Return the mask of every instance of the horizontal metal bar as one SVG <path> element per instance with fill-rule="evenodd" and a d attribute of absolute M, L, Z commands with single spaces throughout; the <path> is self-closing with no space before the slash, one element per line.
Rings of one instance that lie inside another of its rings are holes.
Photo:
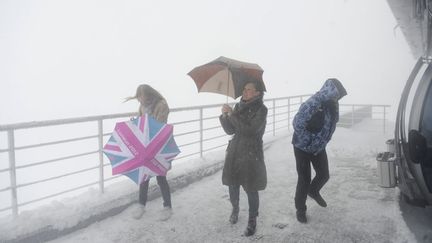
<path fill-rule="evenodd" d="M 203 152 L 208 152 L 206 151 L 214 150 L 214 149 L 222 147 L 227 146 L 228 143 L 227 143 L 217 146 L 212 147 L 207 149 L 203 149 Z"/>
<path fill-rule="evenodd" d="M 84 153 L 68 156 L 62 157 L 55 159 L 48 160 L 34 163 L 29 164 L 20 166 L 16 166 L 17 169 L 19 169 L 36 166 L 38 165 L 50 163 L 62 160 L 64 160 L 72 158 L 80 157 L 92 154 L 98 153 L 100 151 L 98 150 L 95 151 Z"/>
<path fill-rule="evenodd" d="M 276 126 L 275 131 L 283 129 L 288 129 L 288 126 L 280 126 L 282 127 L 277 127 Z"/>
<path fill-rule="evenodd" d="M 20 129 L 40 127 L 60 125 L 70 124 L 77 123 L 82 123 L 103 120 L 118 118 L 129 117 L 137 116 L 139 114 L 136 112 L 128 112 L 130 113 L 111 114 L 109 115 L 91 116 L 75 118 L 59 119 L 54 120 L 38 121 L 29 122 L 21 123 L 14 124 L 0 125 L 0 131 L 12 130 L 16 130 Z"/>
<path fill-rule="evenodd" d="M 203 120 L 207 120 L 218 119 L 220 115 L 215 116 L 207 117 L 203 118 Z"/>
<path fill-rule="evenodd" d="M 367 104 L 350 104 L 342 103 L 344 104 L 339 104 L 339 106 L 349 106 L 353 107 L 351 106 L 358 107 L 391 107 L 391 105 L 383 105 Z"/>
<path fill-rule="evenodd" d="M 204 142 L 212 140 L 223 137 L 228 137 L 229 135 L 224 134 L 222 135 L 221 135 L 209 138 L 205 139 L 203 139 L 203 143 Z"/>
<path fill-rule="evenodd" d="M 275 121 L 275 124 L 279 122 L 286 121 L 289 119 L 287 118 L 283 118 L 285 119 L 280 119 Z"/>
<path fill-rule="evenodd" d="M 194 152 L 196 153 L 187 154 L 182 156 L 176 157 L 176 160 L 182 159 L 188 157 L 195 155 L 200 154 L 200 152 Z"/>
<path fill-rule="evenodd" d="M 301 105 L 303 103 L 291 103 L 290 106 L 297 105 Z"/>
<path fill-rule="evenodd" d="M 177 146 L 179 147 L 183 147 L 188 146 L 193 144 L 197 144 L 200 143 L 199 140 L 194 142 L 183 144 Z"/>
<path fill-rule="evenodd" d="M 186 135 L 200 132 L 200 130 L 193 130 L 188 132 L 176 134 L 175 133 L 174 137 L 177 137 Z"/>
<path fill-rule="evenodd" d="M 271 129 L 266 129 L 264 133 L 264 134 L 271 133 L 274 131 Z"/>
<path fill-rule="evenodd" d="M 11 170 L 9 169 L 11 168 L 5 168 L 7 169 L 0 169 L 0 173 L 6 172 Z"/>
<path fill-rule="evenodd" d="M 196 110 L 212 108 L 220 107 L 227 103 L 222 103 L 218 104 L 206 105 L 199 106 L 185 107 L 170 109 L 170 112 L 189 111 L 192 110 Z M 232 103 L 228 103 L 228 105 L 233 105 L 237 103 L 235 102 L 230 102 Z"/>
<path fill-rule="evenodd" d="M 98 184 L 100 182 L 92 182 L 94 183 L 87 184 L 79 187 L 73 188 L 69 190 L 54 194 L 41 198 L 40 198 L 30 201 L 20 204 L 17 206 L 21 206 L 44 200 L 45 199 L 46 199 L 57 196 L 84 188 L 94 185 Z M 103 181 L 109 181 L 117 178 L 121 176 L 122 175 L 116 175 L 118 176 L 114 176 Z M 0 209 L 0 213 L 1 212 L 12 209 L 12 208 L 10 205 L 9 207 L 3 208 Z M 10 190 L 10 186 L 9 188 L 5 188 Z M 3 188 L 0 192 L 4 190 Z"/>
<path fill-rule="evenodd" d="M 20 123 L 12 124 L 0 125 L 0 131 L 15 130 L 27 128 L 41 127 L 59 125 L 78 123 L 90 122 L 94 121 L 111 119 L 128 117 L 134 117 L 138 116 L 138 112 L 130 112 L 126 113 L 114 114 L 107 115 L 91 116 L 75 118 L 59 119 L 54 120 L 38 121 Z M 186 107 L 174 108 L 170 109 L 170 112 L 188 111 L 219 107 L 226 103 L 222 103 L 218 104 L 199 106 Z M 311 95 L 299 95 L 297 96 L 282 97 L 278 98 L 264 99 L 264 102 L 267 102 L 275 100 L 291 99 L 299 97 L 306 97 Z M 237 102 L 232 102 L 228 105 L 233 105 Z"/>
<path fill-rule="evenodd" d="M 120 175 L 115 175 L 111 177 L 104 180 L 104 182 L 106 182 L 120 177 L 124 175 L 122 174 L 118 174 Z"/>
<path fill-rule="evenodd" d="M 284 105 L 277 106 L 273 107 L 277 109 L 278 108 L 286 108 L 289 106 L 286 104 Z"/>
<path fill-rule="evenodd" d="M 0 192 L 11 190 L 11 187 L 10 186 L 5 188 L 0 189 Z"/>
<path fill-rule="evenodd" d="M 19 147 L 15 147 L 15 150 L 19 150 L 31 148 L 40 147 L 45 146 L 58 144 L 70 142 L 83 140 L 87 139 L 96 138 L 99 136 L 95 135 L 91 135 L 93 136 L 89 136 L 83 137 L 70 139 L 62 140 L 51 142 L 43 143 L 32 145 L 28 145 Z"/>
<path fill-rule="evenodd" d="M 288 114 L 287 110 L 286 112 L 282 112 L 276 113 L 274 114 L 275 118 L 277 116 L 283 115 L 287 115 Z"/>
<path fill-rule="evenodd" d="M 341 116 L 346 115 L 344 114 L 350 115 L 355 114 L 353 115 L 360 114 L 384 114 L 383 112 L 379 112 L 365 111 L 356 111 L 353 113 L 352 111 L 348 110 L 344 111 L 340 110 L 340 113 L 345 112 L 347 112 L 340 115 Z"/>
<path fill-rule="evenodd" d="M 99 166 L 96 166 L 92 167 L 84 169 L 81 170 L 68 173 L 53 177 L 52 177 L 45 179 L 31 182 L 17 185 L 17 188 L 24 187 L 31 185 L 32 185 L 48 181 L 58 179 L 64 177 L 66 177 L 72 175 L 82 173 L 87 171 L 94 170 L 99 168 Z"/>
<path fill-rule="evenodd" d="M 191 123 L 195 122 L 199 122 L 201 120 L 197 119 L 195 119 L 193 120 L 182 121 L 169 123 L 174 126 L 177 125 Z"/>
<path fill-rule="evenodd" d="M 298 95 L 294 96 L 282 97 L 274 98 L 264 99 L 265 102 L 269 101 L 273 101 L 273 100 L 277 101 L 278 100 L 293 99 L 297 98 L 304 97 L 312 96 L 312 94 L 306 94 L 304 95 Z"/>
<path fill-rule="evenodd" d="M 7 211 L 7 210 L 11 210 L 13 208 L 10 206 L 5 208 L 0 208 L 0 212 Z"/>
<path fill-rule="evenodd" d="M 68 190 L 53 194 L 40 198 L 33 200 L 18 204 L 18 206 L 22 206 L 30 204 L 36 202 L 40 201 L 57 196 L 74 191 L 84 188 L 89 187 L 95 185 L 96 185 L 100 182 L 99 181 L 95 181 L 97 182 L 94 182 L 77 187 L 70 189 L 68 189 Z"/>
<path fill-rule="evenodd" d="M 216 126 L 203 129 L 203 131 L 205 131 L 217 129 L 222 128 L 220 125 L 218 126 Z"/>

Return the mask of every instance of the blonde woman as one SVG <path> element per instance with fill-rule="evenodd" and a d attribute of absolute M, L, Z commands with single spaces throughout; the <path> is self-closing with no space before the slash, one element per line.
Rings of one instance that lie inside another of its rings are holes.
<path fill-rule="evenodd" d="M 140 116 L 146 114 L 146 113 L 152 116 L 160 122 L 167 123 L 168 113 L 169 115 L 169 109 L 168 105 L 166 101 L 160 93 L 149 85 L 145 84 L 140 84 L 137 88 L 135 96 L 126 98 L 126 102 L 127 101 L 135 99 L 138 100 L 140 104 L 138 112 Z M 138 219 L 141 218 L 145 211 L 145 206 L 147 201 L 147 197 L 149 184 L 149 179 L 140 184 L 139 193 L 139 202 L 138 206 L 134 210 L 134 218 Z M 170 212 L 171 210 L 171 202 L 170 189 L 167 181 L 166 176 L 156 176 L 157 182 L 160 188 L 163 200 L 163 204 L 165 211 Z"/>

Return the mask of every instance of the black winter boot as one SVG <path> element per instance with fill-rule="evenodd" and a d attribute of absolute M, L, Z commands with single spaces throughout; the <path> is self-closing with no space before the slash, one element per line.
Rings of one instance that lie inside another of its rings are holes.
<path fill-rule="evenodd" d="M 296 215 L 297 220 L 301 223 L 307 223 L 306 211 L 301 211 L 297 210 Z"/>
<path fill-rule="evenodd" d="M 229 221 L 232 224 L 236 224 L 238 220 L 239 211 L 239 207 L 237 206 L 235 207 L 233 207 L 232 212 L 230 216 Z"/>
<path fill-rule="evenodd" d="M 308 195 L 310 197 L 316 201 L 318 205 L 320 205 L 322 207 L 327 207 L 327 203 L 326 202 L 319 193 L 313 193 L 309 192 Z"/>
<path fill-rule="evenodd" d="M 256 217 L 249 217 L 247 228 L 245 230 L 244 235 L 247 236 L 251 236 L 255 234 L 256 230 Z"/>

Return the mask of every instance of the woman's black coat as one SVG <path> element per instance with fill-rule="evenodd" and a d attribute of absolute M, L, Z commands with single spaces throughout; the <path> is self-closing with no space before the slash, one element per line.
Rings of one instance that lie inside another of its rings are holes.
<path fill-rule="evenodd" d="M 266 127 L 267 107 L 263 104 L 262 95 L 249 103 L 241 101 L 235 106 L 231 115 L 220 115 L 220 122 L 225 132 L 230 135 L 234 135 L 227 146 L 225 162 L 222 177 L 222 183 L 225 185 L 242 185 L 245 191 L 256 191 L 265 189 L 267 182 L 266 168 L 264 163 L 263 144 L 262 138 Z"/>

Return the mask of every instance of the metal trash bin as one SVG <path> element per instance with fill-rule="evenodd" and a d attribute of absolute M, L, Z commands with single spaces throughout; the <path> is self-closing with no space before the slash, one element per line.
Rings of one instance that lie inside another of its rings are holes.
<path fill-rule="evenodd" d="M 387 151 L 394 154 L 395 152 L 395 139 L 388 139 L 386 142 L 387 147 Z"/>
<path fill-rule="evenodd" d="M 379 185 L 382 187 L 391 188 L 396 186 L 396 169 L 394 153 L 390 152 L 382 152 L 384 153 L 379 153 L 376 158 L 377 160 L 377 171 L 379 179 Z"/>

